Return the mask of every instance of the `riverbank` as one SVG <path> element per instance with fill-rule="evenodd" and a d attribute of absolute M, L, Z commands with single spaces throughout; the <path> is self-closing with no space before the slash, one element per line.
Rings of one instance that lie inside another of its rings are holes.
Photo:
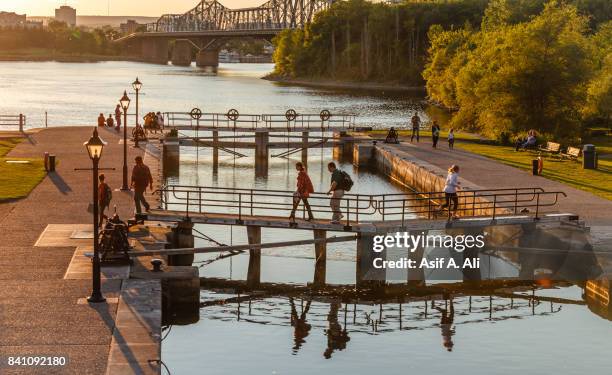
<path fill-rule="evenodd" d="M 385 91 L 402 92 L 425 93 L 426 91 L 425 86 L 413 86 L 403 85 L 396 83 L 374 82 L 348 81 L 343 81 L 324 79 L 292 79 L 278 76 L 274 74 L 270 74 L 261 78 L 263 79 L 285 85 L 290 85 L 321 88 L 336 89 L 366 90 Z"/>
<path fill-rule="evenodd" d="M 32 53 L 0 53 L 0 62 L 49 62 L 53 61 L 57 62 L 76 63 L 90 63 L 110 61 L 126 61 L 136 62 L 140 61 L 136 57 L 87 54 L 72 54 L 52 53 L 48 54 Z"/>

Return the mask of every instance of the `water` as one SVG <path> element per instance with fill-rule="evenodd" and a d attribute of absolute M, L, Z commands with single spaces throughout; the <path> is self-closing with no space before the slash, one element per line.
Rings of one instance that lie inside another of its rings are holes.
<path fill-rule="evenodd" d="M 114 109 L 125 89 L 132 100 L 130 113 L 135 113 L 135 94 L 130 86 L 137 75 L 143 83 L 140 100 L 140 115 L 150 111 L 173 112 L 188 112 L 194 107 L 200 107 L 203 111 L 224 113 L 232 107 L 242 113 L 282 113 L 291 108 L 303 113 L 317 113 L 324 108 L 334 112 L 358 113 L 358 125 L 380 127 L 405 126 L 410 110 L 419 110 L 426 119 L 429 115 L 423 109 L 422 96 L 403 93 L 361 92 L 342 91 L 285 86 L 259 79 L 273 69 L 272 64 L 220 64 L 218 76 L 210 76 L 195 67 L 178 67 L 129 62 L 73 63 L 42 62 L 0 62 L 0 114 L 26 114 L 29 127 L 42 127 L 45 122 L 44 112 L 48 112 L 48 126 L 81 125 L 94 125 L 99 113 L 114 113 Z M 443 113 L 426 108 L 428 112 L 442 118 Z"/>
<path fill-rule="evenodd" d="M 455 374 L 608 374 L 612 365 L 609 353 L 611 310 L 582 305 L 543 301 L 534 304 L 529 300 L 486 295 L 453 297 L 452 322 L 449 326 L 450 302 L 441 296 L 433 296 L 434 303 L 416 300 L 408 302 L 391 301 L 380 306 L 362 301 L 356 304 L 331 297 L 313 299 L 305 314 L 308 297 L 283 295 L 255 298 L 249 301 L 215 304 L 211 302 L 237 296 L 203 289 L 200 300 L 211 304 L 200 309 L 200 322 L 187 326 L 173 326 L 162 345 L 162 358 L 173 374 L 238 374 L 390 374 L 451 372 Z M 131 91 L 130 84 L 137 75 L 144 82 L 141 111 L 187 111 L 196 106 L 207 112 L 224 112 L 233 107 L 244 113 L 284 113 L 289 107 L 307 113 L 324 109 L 358 113 L 357 125 L 378 127 L 403 126 L 411 110 L 419 110 L 424 118 L 444 115 L 423 105 L 422 98 L 406 94 L 371 92 L 353 92 L 284 86 L 258 79 L 272 69 L 270 65 L 251 65 L 221 64 L 219 76 L 206 76 L 196 69 L 121 62 L 86 64 L 48 63 L 0 63 L 0 114 L 25 113 L 30 126 L 43 126 L 44 112 L 49 111 L 49 126 L 95 124 L 98 113 L 110 113 L 124 89 Z M 294 159 L 271 158 L 268 178 L 255 177 L 252 157 L 236 159 L 221 152 L 219 174 L 212 175 L 210 150 L 182 150 L 180 172 L 171 181 L 189 184 L 293 190 L 295 182 Z M 302 285 L 313 280 L 313 246 L 265 250 L 262 259 L 262 281 Z M 354 243 L 328 245 L 327 281 L 334 284 L 349 284 L 355 281 Z M 400 188 L 372 173 L 354 170 L 350 164 L 341 162 L 340 167 L 353 175 L 357 193 L 400 193 Z M 247 256 L 235 256 L 200 268 L 201 276 L 245 279 L 248 260 Z M 309 172 L 317 191 L 324 190 L 330 180 L 324 165 L 331 159 L 329 148 L 309 152 Z M 222 243 L 246 243 L 245 229 L 241 227 L 199 226 L 200 230 Z M 309 239 L 310 232 L 263 229 L 263 241 Z M 583 301 L 582 290 L 575 286 L 562 285 L 535 294 Z M 292 303 L 297 315 L 291 325 Z M 195 261 L 202 262 L 212 256 L 199 256 Z M 197 246 L 211 245 L 198 239 Z M 509 266 L 498 259 L 497 267 Z"/>

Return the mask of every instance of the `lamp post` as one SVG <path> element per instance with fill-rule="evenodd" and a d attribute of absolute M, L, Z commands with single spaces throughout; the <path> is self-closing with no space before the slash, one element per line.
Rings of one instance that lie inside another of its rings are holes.
<path fill-rule="evenodd" d="M 129 191 L 128 180 L 127 152 L 127 111 L 129 107 L 130 100 L 125 90 L 123 96 L 119 101 L 124 113 L 124 126 L 123 149 L 123 181 L 121 190 L 125 191 Z"/>
<path fill-rule="evenodd" d="M 94 127 L 93 135 L 88 141 L 84 143 L 90 158 L 93 163 L 93 217 L 94 249 L 92 273 L 93 286 L 91 295 L 88 299 L 89 302 L 94 303 L 98 303 L 106 301 L 101 292 L 101 268 L 99 254 L 99 233 L 98 229 L 99 223 L 98 178 L 98 168 L 103 149 L 106 144 L 98 135 L 97 129 Z"/>
<path fill-rule="evenodd" d="M 142 84 L 137 77 L 135 81 L 132 84 L 132 86 L 136 93 L 136 123 L 138 126 L 139 122 L 139 92 L 142 87 Z"/>

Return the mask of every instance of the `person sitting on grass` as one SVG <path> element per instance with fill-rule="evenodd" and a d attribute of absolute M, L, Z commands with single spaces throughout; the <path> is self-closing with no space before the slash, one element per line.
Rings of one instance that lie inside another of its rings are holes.
<path fill-rule="evenodd" d="M 521 140 L 520 137 L 517 141 L 517 142 L 515 150 L 519 152 L 519 148 L 524 150 L 530 148 L 535 148 L 537 143 L 537 141 L 536 134 L 534 130 L 530 130 L 526 139 L 527 140 Z"/>

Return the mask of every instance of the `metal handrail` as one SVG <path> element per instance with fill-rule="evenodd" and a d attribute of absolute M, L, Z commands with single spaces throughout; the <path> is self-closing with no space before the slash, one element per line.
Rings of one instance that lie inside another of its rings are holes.
<path fill-rule="evenodd" d="M 321 119 L 320 114 L 296 114 L 295 120 L 287 120 L 286 114 L 244 114 L 240 113 L 236 119 L 230 119 L 226 113 L 202 113 L 200 119 L 192 119 L 190 112 L 164 112 L 164 128 L 171 128 L 177 126 L 186 126 L 196 130 L 201 127 L 209 127 L 229 129 L 246 126 L 254 130 L 259 129 L 281 129 L 286 128 L 290 130 L 296 128 L 317 129 L 329 129 L 332 127 L 340 127 L 352 130 L 355 126 L 356 114 L 330 114 L 329 118 L 325 120 Z"/>
<path fill-rule="evenodd" d="M 269 216 L 278 217 L 280 212 L 292 211 L 294 191 L 178 185 L 165 185 L 157 191 L 160 195 L 160 208 L 167 210 L 177 209 L 185 212 L 186 216 L 194 212 L 200 213 L 231 214 L 238 215 L 238 220 L 242 220 L 246 216 Z M 346 227 L 361 222 L 365 219 L 372 221 L 390 221 L 399 222 L 403 225 L 406 221 L 418 218 L 434 219 L 440 216 L 439 204 L 445 200 L 445 192 L 408 192 L 385 194 L 358 194 L 348 193 L 339 199 L 343 217 L 342 222 Z M 567 196 L 564 192 L 556 191 L 548 192 L 538 187 L 533 188 L 508 188 L 481 190 L 467 190 L 458 192 L 459 204 L 456 213 L 463 217 L 490 217 L 494 219 L 502 215 L 532 215 L 537 219 L 542 212 L 542 208 L 551 207 L 557 204 L 560 196 Z M 308 199 L 313 213 L 320 218 L 321 214 L 331 215 L 330 202 L 331 197 L 324 193 L 311 193 Z M 305 208 L 300 204 L 302 216 L 306 215 Z"/>

